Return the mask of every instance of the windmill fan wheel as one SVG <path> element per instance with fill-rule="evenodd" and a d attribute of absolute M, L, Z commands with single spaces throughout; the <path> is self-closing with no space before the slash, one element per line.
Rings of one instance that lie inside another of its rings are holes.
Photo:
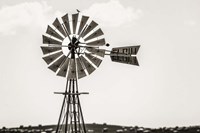
<path fill-rule="evenodd" d="M 105 53 L 105 49 L 101 48 L 106 45 L 105 40 L 103 36 L 104 35 L 103 31 L 99 28 L 97 23 L 89 18 L 90 17 L 82 15 L 79 13 L 71 15 L 67 14 L 58 19 L 57 17 L 54 22 L 50 25 L 48 25 L 46 32 L 43 36 L 43 44 L 41 47 L 43 54 L 43 59 L 47 64 L 49 69 L 56 73 L 56 75 L 64 77 L 68 79 L 74 79 L 78 78 L 79 79 L 84 77 L 90 74 L 99 67 L 104 57 Z"/>

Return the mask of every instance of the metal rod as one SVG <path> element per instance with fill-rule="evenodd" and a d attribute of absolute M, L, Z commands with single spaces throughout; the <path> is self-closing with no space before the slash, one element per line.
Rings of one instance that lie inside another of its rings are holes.
<path fill-rule="evenodd" d="M 58 94 L 69 95 L 77 95 L 86 94 L 90 94 L 88 92 L 84 92 L 76 93 L 70 93 L 66 92 L 68 93 L 62 92 L 54 92 L 54 94 Z"/>
<path fill-rule="evenodd" d="M 88 46 L 78 45 L 78 47 L 89 48 L 98 48 L 100 47 L 94 46 Z"/>
<path fill-rule="evenodd" d="M 59 125 L 61 125 L 58 131 L 58 132 L 62 131 L 60 130 L 63 129 L 64 124 L 65 120 L 67 114 L 65 113 L 61 124 Z"/>
<path fill-rule="evenodd" d="M 70 124 L 69 125 L 68 131 L 70 133 L 70 129 L 72 132 L 73 133 L 73 127 L 72 127 L 73 125 L 72 125 L 72 113 L 71 112 L 72 112 L 72 106 L 70 102 L 69 109 L 70 110 L 70 113 L 69 116 L 70 116 Z M 71 101 L 70 101 L 71 102 Z"/>
<path fill-rule="evenodd" d="M 86 129 L 84 121 L 84 119 L 81 106 L 78 94 L 77 96 L 78 101 L 78 105 L 81 117 L 82 121 L 83 125 L 82 123 L 83 127 L 84 133 L 86 133 Z M 76 89 L 78 93 L 78 80 L 76 83 Z"/>
<path fill-rule="evenodd" d="M 66 96 L 65 94 L 63 101 L 61 109 L 59 118 L 56 130 L 56 133 L 58 133 L 59 127 L 60 127 L 60 123 L 63 112 L 64 107 L 66 98 Z M 67 80 L 66 86 L 66 90 L 65 91 L 67 92 L 68 85 L 68 81 Z"/>
<path fill-rule="evenodd" d="M 70 102 L 71 100 L 71 96 L 70 95 L 68 96 L 67 105 L 66 116 L 65 129 L 65 133 L 67 133 L 68 123 L 69 109 Z M 71 93 L 71 81 L 70 79 L 69 88 L 68 92 Z"/>
<path fill-rule="evenodd" d="M 80 39 L 82 35 L 88 26 L 89 25 L 86 25 L 80 34 L 75 43 L 77 43 Z"/>
<path fill-rule="evenodd" d="M 49 47 L 70 47 L 72 46 L 64 45 L 52 44 L 48 44 Z"/>
<path fill-rule="evenodd" d="M 86 129 L 84 121 L 84 119 L 81 106 L 80 101 L 78 96 L 77 95 L 78 99 L 77 97 L 78 101 L 78 104 L 81 116 L 82 121 L 83 125 L 82 123 L 83 127 L 84 133 L 86 133 Z"/>
<path fill-rule="evenodd" d="M 78 104 L 77 111 L 78 111 L 77 114 L 78 118 L 77 116 L 78 121 L 79 131 L 82 129 L 81 124 L 80 115 L 80 111 L 79 106 Z M 76 80 L 76 93 L 78 93 L 78 89 L 77 84 L 78 86 L 78 80 Z M 78 103 L 79 96 L 77 96 L 77 101 Z"/>
<path fill-rule="evenodd" d="M 76 121 L 77 123 L 76 118 L 76 104 L 75 106 L 76 99 L 75 95 L 71 96 L 73 97 L 73 109 L 74 119 L 74 123 L 75 133 L 77 133 L 77 124 Z M 75 89 L 74 84 L 75 86 L 74 81 L 74 79 L 72 79 L 72 90 L 73 88 L 72 93 L 75 93 Z"/>
<path fill-rule="evenodd" d="M 66 31 L 66 33 L 71 44 L 72 44 L 72 41 L 66 28 L 64 25 L 64 24 L 61 25 L 63 26 L 65 33 Z"/>
<path fill-rule="evenodd" d="M 77 50 L 75 50 L 75 51 L 78 56 L 78 58 L 80 62 L 83 69 L 86 69 L 85 65 L 77 52 Z M 77 77 L 76 78 L 77 80 Z"/>
<path fill-rule="evenodd" d="M 72 131 L 72 133 L 74 132 L 74 129 L 72 123 L 72 117 L 71 115 L 71 120 L 70 124 L 71 126 L 70 127 Z"/>

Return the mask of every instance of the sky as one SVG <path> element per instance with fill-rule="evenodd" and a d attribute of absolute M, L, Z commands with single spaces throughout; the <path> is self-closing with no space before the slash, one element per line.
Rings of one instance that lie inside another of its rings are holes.
<path fill-rule="evenodd" d="M 56 17 L 61 17 L 67 13 L 74 14 L 78 8 L 85 15 L 96 21 L 103 30 L 106 41 L 111 45 L 108 49 L 121 46 L 141 45 L 138 56 L 140 66 L 135 66 L 111 62 L 110 57 L 105 57 L 99 68 L 92 74 L 84 78 L 79 80 L 79 90 L 91 94 L 80 96 L 84 117 L 86 123 L 105 123 L 117 125 L 151 127 L 155 128 L 167 126 L 168 127 L 198 125 L 200 124 L 200 68 L 200 7 L 200 0 L 122 0 L 75 0 L 71 1 L 67 0 L 14 0 L 0 0 L 0 43 L 1 41 L 0 56 L 1 65 L 0 68 L 0 126 L 13 127 L 43 124 L 56 124 L 58 119 L 62 101 L 62 97 L 52 93 L 65 90 L 66 79 L 55 75 L 55 73 L 48 69 L 46 64 L 42 59 L 43 54 L 40 48 L 42 44 L 42 36 L 45 32 L 48 24 L 52 23 Z"/>

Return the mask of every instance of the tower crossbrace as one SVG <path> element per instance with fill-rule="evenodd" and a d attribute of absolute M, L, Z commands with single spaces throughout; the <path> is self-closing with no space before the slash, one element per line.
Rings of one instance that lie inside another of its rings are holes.
<path fill-rule="evenodd" d="M 79 95 L 84 94 L 88 94 L 86 93 L 79 93 L 78 88 L 78 81 L 75 79 L 68 79 L 66 85 L 66 91 L 63 93 L 57 93 L 59 94 L 63 94 L 64 96 L 63 101 L 59 118 L 57 126 L 56 133 L 86 133 L 86 129 L 83 116 L 82 110 L 80 102 Z"/>

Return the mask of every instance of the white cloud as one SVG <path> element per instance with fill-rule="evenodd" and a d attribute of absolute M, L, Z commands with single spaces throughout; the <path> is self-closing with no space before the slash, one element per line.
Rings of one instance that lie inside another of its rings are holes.
<path fill-rule="evenodd" d="M 136 20 L 140 18 L 142 14 L 142 11 L 139 9 L 134 9 L 131 7 L 125 7 L 118 1 L 120 0 L 111 0 L 105 3 L 97 3 L 93 4 L 90 8 L 82 12 L 85 14 L 90 16 L 96 20 L 102 24 L 100 25 L 106 26 L 110 26 L 117 27 L 122 25 L 125 24 L 132 22 L 132 23 Z"/>
<path fill-rule="evenodd" d="M 45 2 L 26 2 L 15 5 L 9 6 L 3 6 L 0 10 L 0 16 L 1 20 L 0 29 L 0 34 L 9 35 L 15 35 L 18 31 L 19 33 L 21 28 L 22 30 L 24 27 L 28 29 L 28 28 L 32 29 L 38 27 L 43 29 L 46 28 L 47 24 L 51 24 L 49 23 L 53 21 L 53 19 L 51 19 L 64 14 L 59 11 L 54 11 L 53 13 L 52 7 L 46 4 L 48 3 Z M 84 11 L 83 10 L 83 14 L 90 16 L 93 19 L 99 23 L 101 23 L 101 26 L 117 27 L 125 24 L 132 23 L 133 23 L 142 16 L 142 11 L 139 9 L 134 9 L 131 7 L 125 7 L 118 1 L 120 0 L 110 0 L 110 1 L 103 3 L 97 3 L 93 4 L 90 8 Z"/>
<path fill-rule="evenodd" d="M 40 27 L 44 27 L 46 28 L 47 23 L 48 25 L 48 21 L 51 16 L 50 12 L 52 8 L 51 6 L 48 6 L 46 2 L 24 2 L 26 3 L 21 3 L 17 5 L 9 6 L 5 6 L 0 9 L 0 16 L 1 20 L 0 29 L 0 33 L 6 35 L 13 35 L 17 33 L 19 29 L 19 28 L 24 27 L 34 28 L 35 26 Z"/>

